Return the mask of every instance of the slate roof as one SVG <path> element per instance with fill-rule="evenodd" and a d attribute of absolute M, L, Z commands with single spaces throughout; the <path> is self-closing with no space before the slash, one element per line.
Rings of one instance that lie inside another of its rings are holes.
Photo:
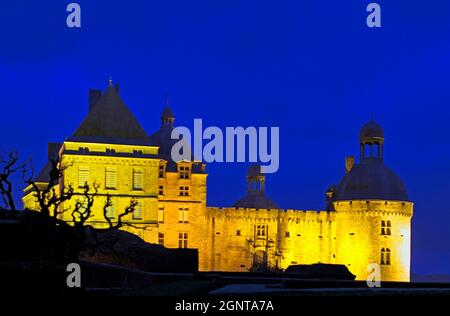
<path fill-rule="evenodd" d="M 245 208 L 268 209 L 277 209 L 279 208 L 277 204 L 275 202 L 265 195 L 265 193 L 260 191 L 248 191 L 246 195 L 235 203 L 233 206 L 236 207 Z"/>
<path fill-rule="evenodd" d="M 138 122 L 121 98 L 116 88 L 110 85 L 105 92 L 92 107 L 87 116 L 72 136 L 68 138 L 69 141 L 115 143 L 122 144 L 150 145 L 149 137 L 145 131 Z"/>
<path fill-rule="evenodd" d="M 337 189 L 336 201 L 343 200 L 385 200 L 408 201 L 408 197 L 406 189 L 402 181 L 394 172 L 384 165 L 383 160 L 378 158 L 364 158 L 359 164 L 355 164 L 349 173 L 344 176 Z"/>

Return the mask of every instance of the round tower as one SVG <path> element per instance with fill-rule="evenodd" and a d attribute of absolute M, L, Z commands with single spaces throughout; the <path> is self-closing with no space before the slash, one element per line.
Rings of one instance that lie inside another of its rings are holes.
<path fill-rule="evenodd" d="M 372 263 L 380 264 L 381 281 L 410 281 L 410 262 L 411 220 L 413 212 L 413 203 L 409 201 L 405 187 L 399 177 L 383 163 L 384 145 L 384 132 L 381 126 L 372 120 L 363 126 L 360 133 L 360 163 L 354 163 L 338 185 L 333 204 L 336 215 L 336 262 L 346 265 L 352 273 L 356 275 L 358 280 L 366 280 L 370 273 L 367 266 Z"/>

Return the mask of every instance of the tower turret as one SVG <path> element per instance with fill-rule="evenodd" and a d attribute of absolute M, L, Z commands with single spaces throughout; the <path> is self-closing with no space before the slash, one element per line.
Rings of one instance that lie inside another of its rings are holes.
<path fill-rule="evenodd" d="M 336 211 L 336 262 L 345 264 L 353 274 L 357 275 L 357 279 L 365 280 L 369 274 L 367 270 L 369 264 L 376 263 L 381 267 L 381 280 L 398 281 L 410 281 L 410 226 L 413 209 L 413 203 L 409 201 L 405 186 L 398 176 L 383 163 L 384 131 L 379 124 L 372 120 L 363 126 L 360 132 L 360 162 L 346 164 L 346 173 L 336 190 L 332 208 Z"/>

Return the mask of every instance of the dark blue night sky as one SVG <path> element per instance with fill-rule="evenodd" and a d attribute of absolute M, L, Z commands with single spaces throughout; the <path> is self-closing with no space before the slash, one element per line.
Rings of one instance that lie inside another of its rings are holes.
<path fill-rule="evenodd" d="M 293 1 L 238 1 L 232 0 L 196 1 L 77 1 L 82 7 L 82 29 L 66 28 L 66 6 L 70 1 L 48 1 L 15 1 L 0 4 L 0 83 L 2 127 L 0 149 L 16 148 L 24 159 L 32 157 L 37 169 L 46 161 L 47 141 L 62 141 L 73 133 L 87 113 L 87 93 L 89 88 L 106 88 L 109 76 L 121 85 L 121 96 L 149 134 L 157 130 L 164 99 L 168 95 L 178 125 L 191 126 L 194 118 L 202 118 L 205 125 L 228 126 L 280 126 L 280 168 L 278 173 L 267 176 L 268 194 L 284 208 L 323 209 L 325 189 L 343 176 L 345 155 L 358 155 L 359 128 L 373 116 L 384 127 L 386 136 L 385 161 L 405 181 L 411 201 L 416 202 L 413 222 L 413 273 L 450 273 L 450 103 L 450 2 L 446 0 L 414 1 L 376 1 L 382 5 L 382 29 L 368 29 L 365 23 L 368 0 L 348 1 L 297 0 Z M 245 164 L 210 164 L 208 168 L 208 204 L 212 206 L 229 206 L 245 193 Z"/>

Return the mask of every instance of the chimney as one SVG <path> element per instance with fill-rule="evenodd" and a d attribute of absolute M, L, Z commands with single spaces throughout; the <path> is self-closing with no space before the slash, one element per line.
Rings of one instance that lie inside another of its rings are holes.
<path fill-rule="evenodd" d="M 89 111 L 93 110 L 92 109 L 101 97 L 102 95 L 102 91 L 97 89 L 90 89 L 89 92 Z"/>
<path fill-rule="evenodd" d="M 355 161 L 355 160 L 354 156 L 349 156 L 345 158 L 345 164 L 346 174 L 349 173 L 352 169 L 354 165 Z"/>

